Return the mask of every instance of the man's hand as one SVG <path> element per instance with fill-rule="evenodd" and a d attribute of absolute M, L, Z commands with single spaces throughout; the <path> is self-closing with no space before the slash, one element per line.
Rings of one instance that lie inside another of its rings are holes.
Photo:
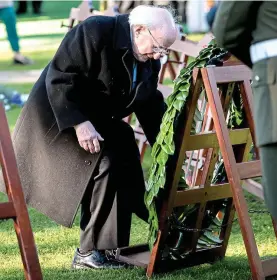
<path fill-rule="evenodd" d="M 82 148 L 91 153 L 98 153 L 100 150 L 100 146 L 99 141 L 104 141 L 100 134 L 96 131 L 94 127 L 90 121 L 87 121 L 75 126 L 74 126 L 79 143 Z"/>

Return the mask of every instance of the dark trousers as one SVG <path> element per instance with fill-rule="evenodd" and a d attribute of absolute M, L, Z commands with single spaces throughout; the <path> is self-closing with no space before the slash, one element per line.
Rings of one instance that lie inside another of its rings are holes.
<path fill-rule="evenodd" d="M 80 250 L 87 251 L 94 249 L 102 250 L 128 246 L 130 237 L 131 220 L 132 212 L 145 221 L 148 219 L 148 212 L 144 203 L 144 195 L 145 187 L 142 168 L 141 167 L 138 149 L 132 132 L 131 136 L 118 131 L 119 138 L 118 144 L 113 136 L 113 144 L 114 148 L 105 150 L 103 156 L 87 189 L 81 203 L 80 240 Z"/>
<path fill-rule="evenodd" d="M 17 13 L 26 13 L 27 11 L 27 1 L 19 1 L 18 4 L 18 8 Z M 41 5 L 42 1 L 32 1 L 33 12 L 36 13 L 40 13 L 41 11 Z"/>
<path fill-rule="evenodd" d="M 264 145 L 260 147 L 260 153 L 262 165 L 263 182 L 263 186 L 266 204 L 275 220 L 276 222 L 277 220 L 277 144 L 271 144 L 267 145 Z"/>
<path fill-rule="evenodd" d="M 0 8 L 0 21 L 3 21 L 4 25 L 5 24 L 9 42 L 10 42 L 11 47 L 14 52 L 19 52 L 20 49 L 19 44 L 19 39 L 16 28 L 16 17 L 15 12 L 13 7 L 8 7 L 4 8 Z"/>
<path fill-rule="evenodd" d="M 277 84 L 276 80 L 277 66 L 277 56 L 261 60 L 253 64 L 253 75 L 252 84 L 254 99 L 254 114 L 256 137 L 257 146 L 260 148 L 260 153 L 262 165 L 263 181 L 263 185 L 265 197 L 265 202 L 275 220 L 277 220 L 277 173 L 276 169 L 277 165 Z"/>

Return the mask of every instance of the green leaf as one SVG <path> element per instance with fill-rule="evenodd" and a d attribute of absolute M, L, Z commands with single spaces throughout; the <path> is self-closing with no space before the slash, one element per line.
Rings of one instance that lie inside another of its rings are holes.
<path fill-rule="evenodd" d="M 181 111 L 182 108 L 184 103 L 182 100 L 175 100 L 174 103 L 174 109 L 175 107 L 177 111 Z"/>
<path fill-rule="evenodd" d="M 174 133 L 173 132 L 173 121 L 170 126 L 167 134 L 164 140 L 164 142 L 168 145 L 173 147 L 171 148 L 175 150 L 175 148 L 173 140 Z"/>
<path fill-rule="evenodd" d="M 153 195 L 153 197 L 157 197 L 160 187 L 159 183 L 159 179 L 153 186 L 153 191 L 152 189 Z"/>
<path fill-rule="evenodd" d="M 204 241 L 205 242 L 210 245 L 218 245 L 218 243 L 217 242 L 213 242 L 212 240 L 208 238 L 204 235 L 203 234 L 200 238 L 200 240 Z"/>
<path fill-rule="evenodd" d="M 183 92 L 184 90 L 185 92 L 189 91 L 190 85 L 190 83 L 186 82 L 186 83 L 180 86 L 179 90 Z"/>
<path fill-rule="evenodd" d="M 158 136 L 156 140 L 156 144 L 157 142 L 160 146 L 161 144 L 162 146 L 163 140 L 165 136 L 162 130 L 161 130 L 159 134 L 158 135 Z"/>
<path fill-rule="evenodd" d="M 185 101 L 186 101 L 188 94 L 188 92 L 181 91 L 176 97 L 176 100 L 180 100 L 184 102 Z"/>
<path fill-rule="evenodd" d="M 159 151 L 160 147 L 160 145 L 156 142 L 155 142 L 152 149 L 151 154 L 151 155 L 154 159 L 155 157 Z M 157 139 L 156 140 L 157 142 Z"/>
<path fill-rule="evenodd" d="M 166 163 L 168 159 L 168 154 L 162 150 L 161 150 L 157 158 L 157 162 L 162 165 L 164 166 Z"/>
<path fill-rule="evenodd" d="M 170 115 L 170 121 L 171 121 L 175 118 L 177 111 L 174 107 L 173 105 L 172 108 Z"/>
<path fill-rule="evenodd" d="M 167 123 L 170 118 L 170 113 L 167 111 L 164 115 L 162 119 L 162 123 L 161 125 L 162 127 L 163 123 Z"/>
<path fill-rule="evenodd" d="M 224 241 L 220 239 L 219 238 L 219 237 L 213 234 L 209 231 L 205 231 L 207 232 L 204 232 L 204 236 L 206 237 L 211 241 L 215 243 L 220 244 Z"/>
<path fill-rule="evenodd" d="M 158 167 L 158 164 L 154 162 L 153 164 L 152 162 L 152 164 L 149 175 L 148 184 L 152 184 L 151 181 L 153 181 L 154 177 L 155 174 Z"/>
<path fill-rule="evenodd" d="M 149 181 L 145 184 L 145 188 L 148 193 L 152 188 L 153 186 L 153 180 L 147 180 Z"/>
<path fill-rule="evenodd" d="M 161 146 L 164 151 L 169 155 L 173 155 L 175 150 L 175 147 L 173 142 L 171 145 L 170 145 L 166 143 Z"/>
<path fill-rule="evenodd" d="M 208 61 L 204 60 L 200 62 L 196 65 L 198 66 L 196 67 L 201 68 L 205 66 L 207 62 Z"/>
<path fill-rule="evenodd" d="M 154 197 L 154 193 L 152 191 L 148 193 L 145 200 L 145 204 L 149 207 L 150 205 L 153 201 Z"/>
<path fill-rule="evenodd" d="M 160 176 L 159 180 L 157 184 L 159 185 L 159 188 L 164 188 L 166 181 L 166 177 L 164 176 Z"/>

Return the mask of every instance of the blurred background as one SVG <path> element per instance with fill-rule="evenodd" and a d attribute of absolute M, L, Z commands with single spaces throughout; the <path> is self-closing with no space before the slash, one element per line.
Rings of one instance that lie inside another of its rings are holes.
<path fill-rule="evenodd" d="M 20 107 L 24 104 L 33 85 L 39 76 L 42 70 L 50 61 L 67 31 L 72 21 L 72 11 L 79 9 L 83 5 L 81 18 L 74 20 L 73 26 L 91 14 L 104 13 L 109 9 L 113 13 L 128 13 L 136 6 L 141 4 L 164 5 L 170 5 L 175 11 L 175 15 L 176 19 L 180 25 L 182 32 L 188 34 L 187 38 L 193 41 L 199 41 L 204 34 L 210 29 L 210 22 L 209 15 L 218 2 L 209 0 L 169 1 L 114 1 L 110 0 L 106 1 L 18 1 L 0 0 L 0 99 L 5 105 L 10 124 L 12 129 L 20 111 Z"/>

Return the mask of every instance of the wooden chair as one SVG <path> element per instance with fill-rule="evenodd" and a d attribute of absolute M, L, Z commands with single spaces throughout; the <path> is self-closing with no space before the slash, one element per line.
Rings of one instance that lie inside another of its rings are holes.
<path fill-rule="evenodd" d="M 69 30 L 73 28 L 74 24 L 77 23 L 77 24 L 83 21 L 88 18 L 88 17 L 97 15 L 114 16 L 115 14 L 112 7 L 111 7 L 106 10 L 102 12 L 101 11 L 93 10 L 91 13 L 88 3 L 88 1 L 84 0 L 83 0 L 81 4 L 76 8 L 71 8 L 71 9 L 68 21 L 69 22 L 68 25 L 64 25 L 62 22 L 62 27 L 68 27 Z"/>
<path fill-rule="evenodd" d="M 0 220 L 7 219 L 13 219 L 15 231 L 17 236 L 19 246 L 24 269 L 25 280 L 39 280 L 43 279 L 36 248 L 28 213 L 23 194 L 19 176 L 14 152 L 11 139 L 8 125 L 3 106 L 0 103 L 0 161 L 2 169 L 5 186 L 9 201 L 4 203 L 0 203 Z"/>

